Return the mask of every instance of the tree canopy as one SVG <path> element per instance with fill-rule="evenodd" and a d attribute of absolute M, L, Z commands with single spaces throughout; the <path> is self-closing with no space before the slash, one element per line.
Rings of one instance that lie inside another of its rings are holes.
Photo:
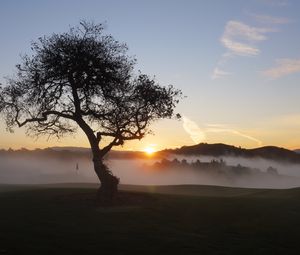
<path fill-rule="evenodd" d="M 17 71 L 14 76 L 7 79 L 7 84 L 0 89 L 1 94 L 0 101 L 0 111 L 4 116 L 7 127 L 11 132 L 14 127 L 26 127 L 27 134 L 39 136 L 44 135 L 61 137 L 67 134 L 75 132 L 79 126 L 85 132 L 92 146 L 98 146 L 104 136 L 110 141 L 101 147 L 100 151 L 103 156 L 114 146 L 122 145 L 125 141 L 143 138 L 149 131 L 149 124 L 159 119 L 176 117 L 174 109 L 181 96 L 181 92 L 170 85 L 166 87 L 161 86 L 152 78 L 147 75 L 135 71 L 136 59 L 127 55 L 128 50 L 127 45 L 119 42 L 110 35 L 104 34 L 103 25 L 85 22 L 81 22 L 79 26 L 71 28 L 68 32 L 49 36 L 40 37 L 37 42 L 32 43 L 32 54 L 23 56 L 21 64 L 17 65 Z"/>

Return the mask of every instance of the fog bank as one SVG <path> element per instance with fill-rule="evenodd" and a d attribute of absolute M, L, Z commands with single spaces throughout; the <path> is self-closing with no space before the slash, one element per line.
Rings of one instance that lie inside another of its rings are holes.
<path fill-rule="evenodd" d="M 225 161 L 227 165 L 241 165 L 253 168 L 257 168 L 264 172 L 271 166 L 277 169 L 279 175 L 270 175 L 262 174 L 233 176 L 233 177 L 212 175 L 212 174 L 189 169 L 170 169 L 162 171 L 152 170 L 143 166 L 148 165 L 154 164 L 155 160 L 140 160 L 112 159 L 106 162 L 114 174 L 120 178 L 120 183 L 125 184 L 152 185 L 202 184 L 205 185 L 214 185 L 238 187 L 265 188 L 288 188 L 300 186 L 300 165 L 286 164 L 276 162 L 263 159 L 252 159 L 229 157 L 221 157 Z M 15 156 L 0 156 L 0 183 L 11 184 L 41 184 L 71 182 L 99 182 L 94 172 L 92 162 L 87 159 L 82 159 L 78 160 L 74 159 L 68 160 Z M 208 162 L 213 159 L 217 159 L 214 157 L 175 157 L 179 160 L 185 158 L 189 163 L 198 159 L 202 162 Z M 175 158 L 173 155 L 170 159 Z"/>

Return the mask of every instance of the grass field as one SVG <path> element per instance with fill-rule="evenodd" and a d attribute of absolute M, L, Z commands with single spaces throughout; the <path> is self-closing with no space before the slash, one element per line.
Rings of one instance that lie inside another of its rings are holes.
<path fill-rule="evenodd" d="M 128 254 L 300 254 L 300 189 L 278 190 L 246 189 L 205 186 L 133 186 L 125 185 L 121 186 L 122 194 L 135 197 L 138 203 L 112 207 L 103 208 L 95 206 L 94 197 L 96 185 L 92 184 L 59 184 L 61 185 L 21 186 L 0 185 L 0 254 Z"/>

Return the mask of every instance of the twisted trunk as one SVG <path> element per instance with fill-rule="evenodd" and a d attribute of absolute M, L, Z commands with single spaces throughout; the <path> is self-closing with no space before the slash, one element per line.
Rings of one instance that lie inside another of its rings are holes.
<path fill-rule="evenodd" d="M 99 148 L 98 149 L 92 148 L 93 157 L 94 169 L 99 179 L 101 184 L 97 192 L 97 202 L 100 204 L 104 205 L 108 205 L 112 203 L 116 197 L 118 190 L 119 179 L 111 173 L 111 172 L 108 168 L 103 162 L 103 158 L 101 155 Z"/>
<path fill-rule="evenodd" d="M 98 158 L 94 158 L 93 160 L 94 164 L 94 169 L 99 179 L 101 184 L 97 192 L 97 202 L 101 203 L 102 204 L 109 204 L 113 202 L 117 194 L 118 189 L 119 179 L 112 174 L 109 170 L 107 166 L 103 163 L 103 160 Z"/>
<path fill-rule="evenodd" d="M 91 149 L 92 150 L 94 169 L 96 174 L 99 179 L 101 184 L 97 192 L 97 202 L 100 204 L 107 204 L 108 206 L 110 203 L 111 205 L 117 194 L 118 189 L 119 179 L 113 175 L 106 165 L 103 162 L 103 156 L 111 149 L 105 150 L 100 150 L 99 145 L 100 138 L 94 135 L 93 130 L 87 125 L 83 119 L 78 117 L 76 120 L 79 125 L 85 133 L 90 143 Z"/>

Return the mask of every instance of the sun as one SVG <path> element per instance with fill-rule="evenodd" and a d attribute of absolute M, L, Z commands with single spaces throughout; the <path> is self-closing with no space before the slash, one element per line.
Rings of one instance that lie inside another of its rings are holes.
<path fill-rule="evenodd" d="M 144 152 L 148 155 L 152 155 L 154 152 L 155 154 L 155 152 L 154 148 L 150 147 L 146 147 L 144 150 Z"/>

